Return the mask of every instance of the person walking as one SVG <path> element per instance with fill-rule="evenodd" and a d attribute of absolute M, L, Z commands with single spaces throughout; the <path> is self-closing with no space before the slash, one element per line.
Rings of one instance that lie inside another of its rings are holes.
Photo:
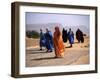
<path fill-rule="evenodd" d="M 68 38 L 70 45 L 71 48 L 72 46 L 72 45 L 74 42 L 74 37 L 73 30 L 72 32 L 70 27 L 68 34 Z"/>
<path fill-rule="evenodd" d="M 63 57 L 64 57 L 64 53 L 65 49 L 63 42 L 62 36 L 58 26 L 56 26 L 55 29 L 53 41 L 54 43 L 55 54 L 56 56 L 55 55 L 56 58 Z"/>
<path fill-rule="evenodd" d="M 45 36 L 46 40 L 46 44 L 47 52 L 52 52 L 53 46 L 53 38 L 52 33 L 49 29 L 48 31 L 48 28 L 46 28 L 46 32 Z"/>
<path fill-rule="evenodd" d="M 67 32 L 68 31 L 63 28 L 62 33 L 63 42 L 66 43 L 68 38 Z"/>
<path fill-rule="evenodd" d="M 41 28 L 40 31 L 40 50 L 42 50 L 42 46 L 43 47 L 47 46 L 45 45 L 46 41 L 45 36 Z"/>
<path fill-rule="evenodd" d="M 77 29 L 76 34 L 76 38 L 80 44 L 81 41 L 81 43 L 85 43 L 84 42 L 83 32 L 79 29 Z"/>

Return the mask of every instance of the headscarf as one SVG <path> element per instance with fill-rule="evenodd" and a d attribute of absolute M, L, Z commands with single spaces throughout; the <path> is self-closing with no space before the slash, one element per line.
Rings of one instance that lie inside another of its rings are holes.
<path fill-rule="evenodd" d="M 58 38 L 61 34 L 61 33 L 58 26 L 55 27 L 55 33 L 56 31 Z"/>

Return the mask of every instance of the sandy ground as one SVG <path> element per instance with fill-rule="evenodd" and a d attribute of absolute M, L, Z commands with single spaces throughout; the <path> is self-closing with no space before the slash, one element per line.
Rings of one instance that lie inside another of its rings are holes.
<path fill-rule="evenodd" d="M 38 47 L 39 43 L 39 39 L 32 39 L 26 38 L 26 67 L 30 67 L 43 66 L 51 66 L 66 65 L 78 65 L 85 64 L 89 64 L 89 38 L 87 37 L 85 37 L 85 42 L 83 43 L 77 43 L 76 39 L 75 42 L 76 43 L 74 43 L 72 48 L 69 48 L 69 44 L 68 42 L 64 44 L 65 46 L 65 56 L 62 58 L 55 58 L 55 54 L 54 50 L 52 53 L 46 53 L 46 49 L 44 48 L 41 52 L 39 49 L 39 45 Z"/>

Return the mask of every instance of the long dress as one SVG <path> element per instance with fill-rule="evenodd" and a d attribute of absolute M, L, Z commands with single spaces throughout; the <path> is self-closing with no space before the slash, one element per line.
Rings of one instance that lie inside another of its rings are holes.
<path fill-rule="evenodd" d="M 84 40 L 83 33 L 79 28 L 76 32 L 76 38 L 78 41 L 79 43 L 81 41 L 83 44 Z"/>
<path fill-rule="evenodd" d="M 53 41 L 54 43 L 55 53 L 56 57 L 64 57 L 64 53 L 65 49 L 63 42 L 63 40 L 61 35 L 60 33 L 59 37 L 57 32 L 54 32 L 54 37 Z"/>
<path fill-rule="evenodd" d="M 46 45 L 45 44 L 46 40 L 43 32 L 41 32 L 40 35 L 40 47 L 45 47 Z"/>
<path fill-rule="evenodd" d="M 51 31 L 47 31 L 49 32 L 46 32 L 45 36 L 46 40 L 46 45 L 47 51 L 52 51 L 53 47 L 53 37 Z"/>
<path fill-rule="evenodd" d="M 74 35 L 72 31 L 69 31 L 68 34 L 69 43 L 72 44 L 74 43 Z"/>
<path fill-rule="evenodd" d="M 67 33 L 67 29 L 66 31 L 63 27 L 62 36 L 64 44 L 66 41 L 67 43 L 67 36 L 68 38 Z"/>

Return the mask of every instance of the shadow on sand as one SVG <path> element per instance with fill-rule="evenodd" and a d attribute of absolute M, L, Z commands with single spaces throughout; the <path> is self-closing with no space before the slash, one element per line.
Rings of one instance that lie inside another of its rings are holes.
<path fill-rule="evenodd" d="M 34 60 L 43 60 L 54 59 L 59 59 L 55 57 L 46 57 L 44 58 L 43 58 L 31 59 L 31 61 Z"/>
<path fill-rule="evenodd" d="M 38 54 L 45 53 L 47 52 L 43 52 L 31 51 L 32 52 L 28 52 L 28 54 Z"/>
<path fill-rule="evenodd" d="M 72 46 L 67 46 L 64 48 L 72 48 Z M 74 42 L 73 45 L 76 44 L 80 43 L 78 42 Z"/>
<path fill-rule="evenodd" d="M 67 48 L 73 48 L 70 46 L 66 46 L 68 47 L 64 47 Z"/>
<path fill-rule="evenodd" d="M 41 50 L 37 49 L 30 49 L 32 50 L 27 50 L 25 51 L 29 54 L 34 54 L 41 53 L 39 54 L 44 53 L 48 53 L 44 50 L 46 49 Z"/>
<path fill-rule="evenodd" d="M 45 49 L 39 50 L 41 49 L 31 49 L 29 50 L 25 50 L 28 51 L 45 51 Z"/>

